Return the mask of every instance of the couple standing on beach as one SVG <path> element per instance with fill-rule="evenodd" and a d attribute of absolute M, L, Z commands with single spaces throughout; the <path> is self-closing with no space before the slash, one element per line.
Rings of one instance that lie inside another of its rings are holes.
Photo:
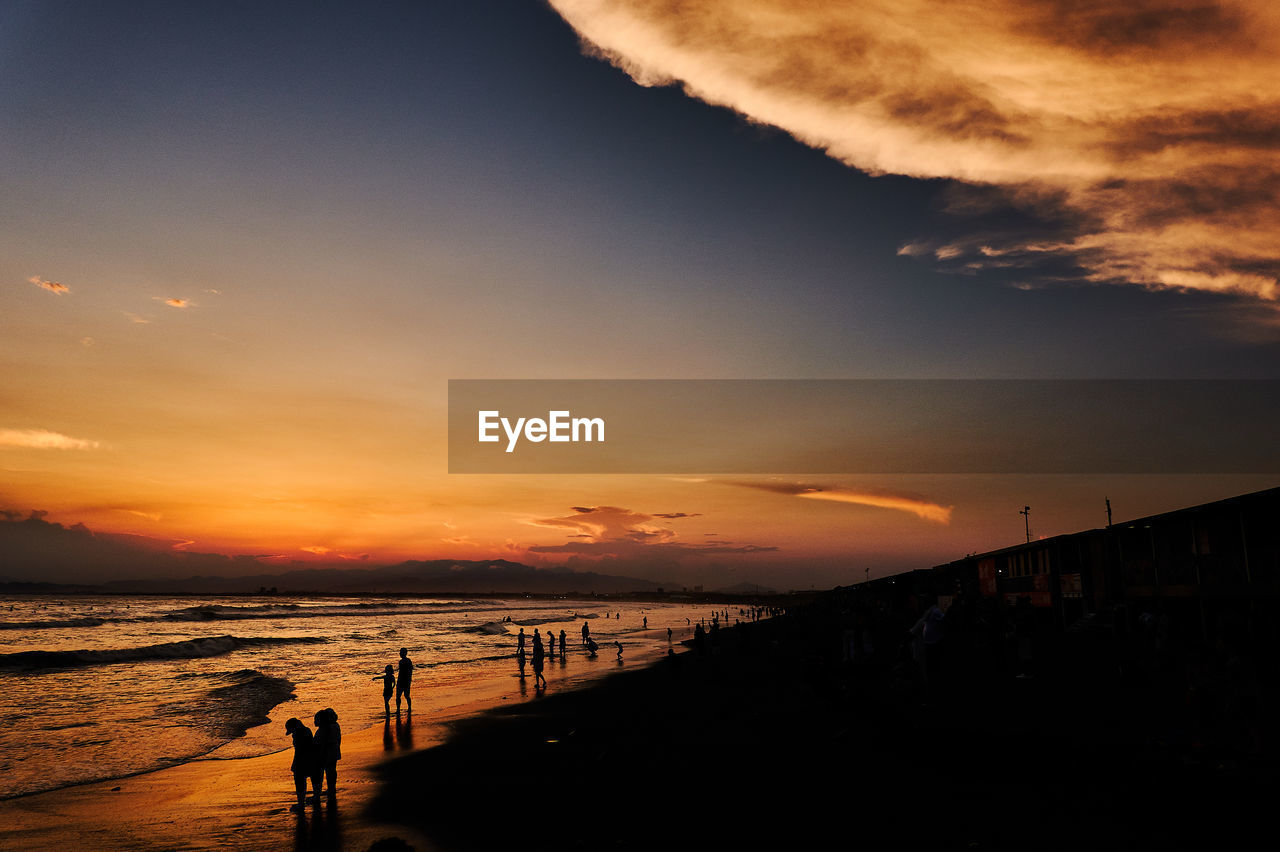
<path fill-rule="evenodd" d="M 407 703 L 408 713 L 412 712 L 411 688 L 413 664 L 407 654 L 407 648 L 401 648 L 399 652 L 400 656 L 398 678 L 393 666 L 388 663 L 382 675 L 376 676 L 372 679 L 383 681 L 383 692 L 386 714 L 390 716 L 390 699 L 394 690 L 396 701 L 397 715 L 400 711 L 402 697 Z"/>
<path fill-rule="evenodd" d="M 308 729 L 302 721 L 296 718 L 289 718 L 285 724 L 286 733 L 292 738 L 294 753 L 290 769 L 294 776 L 297 804 L 290 809 L 301 814 L 305 806 L 307 780 L 311 780 L 315 803 L 319 802 L 323 780 L 327 779 L 328 795 L 332 800 L 336 793 L 336 763 L 341 757 L 341 732 L 336 712 L 330 707 L 316 713 L 314 717 L 315 733 Z"/>

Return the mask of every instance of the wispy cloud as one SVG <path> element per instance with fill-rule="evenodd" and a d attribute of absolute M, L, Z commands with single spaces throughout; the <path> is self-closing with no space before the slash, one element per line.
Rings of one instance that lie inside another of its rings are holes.
<path fill-rule="evenodd" d="M 355 554 L 340 552 L 326 546 L 317 545 L 299 547 L 299 550 L 313 555 L 348 561 L 368 561 L 372 556 L 368 553 L 361 553 Z"/>
<path fill-rule="evenodd" d="M 664 542 L 647 545 L 634 541 L 605 540 L 568 542 L 560 545 L 534 545 L 527 548 L 527 552 L 545 554 L 557 553 L 601 557 L 629 557 L 644 556 L 654 558 L 660 557 L 674 559 L 693 556 L 697 557 L 773 553 L 778 551 L 778 547 L 755 545 L 734 545 L 726 543 L 698 543 Z"/>
<path fill-rule="evenodd" d="M 37 449 L 63 449 L 86 450 L 100 448 L 100 442 L 75 438 L 56 432 L 40 429 L 0 429 L 0 446 Z"/>
<path fill-rule="evenodd" d="M 1268 0 L 990 0 L 980 5 L 909 0 L 851 0 L 817 3 L 806 0 L 550 0 L 593 53 L 615 64 L 643 86 L 678 84 L 691 96 L 735 110 L 752 121 L 780 127 L 801 141 L 867 173 L 955 179 L 983 189 L 970 200 L 959 199 L 952 212 L 973 214 L 972 203 L 1018 208 L 1047 225 L 1036 233 L 991 227 L 934 245 L 926 238 L 901 247 L 900 253 L 928 257 L 960 272 L 1069 266 L 1075 280 L 1228 293 L 1256 300 L 1280 299 L 1280 87 L 1280 6 Z"/>
<path fill-rule="evenodd" d="M 154 522 L 159 522 L 162 518 L 162 514 L 155 512 L 146 512 L 141 510 L 129 509 L 120 509 L 120 511 L 150 520 Z"/>
<path fill-rule="evenodd" d="M 174 298 L 154 297 L 158 300 L 171 307 L 182 309 L 192 307 L 196 304 L 188 299 L 178 298 Z"/>
<path fill-rule="evenodd" d="M 58 295 L 64 295 L 70 292 L 70 288 L 66 285 L 62 283 L 45 279 L 40 276 L 32 276 L 27 280 L 31 283 L 45 290 Z"/>
<path fill-rule="evenodd" d="M 552 518 L 534 519 L 528 522 L 534 525 L 566 529 L 595 541 L 610 540 L 648 541 L 673 539 L 676 535 L 672 529 L 652 522 L 660 515 L 648 514 L 613 506 L 586 507 L 575 506 L 573 515 Z"/>
<path fill-rule="evenodd" d="M 922 519 L 945 525 L 949 524 L 953 507 L 939 505 L 922 500 L 910 498 L 842 490 L 817 490 L 799 493 L 794 495 L 801 498 L 842 502 L 908 512 Z"/>
<path fill-rule="evenodd" d="M 946 525 L 950 523 L 953 506 L 945 506 L 920 495 L 880 490 L 850 488 L 771 480 L 760 481 L 725 479 L 712 482 L 756 489 L 806 499 L 838 502 L 906 512 L 930 522 Z"/>
<path fill-rule="evenodd" d="M 532 525 L 562 528 L 570 531 L 569 540 L 563 544 L 529 546 L 526 551 L 537 554 L 571 554 L 590 557 L 645 557 L 671 559 L 693 556 L 708 556 L 775 552 L 777 547 L 757 545 L 737 545 L 727 542 L 707 542 L 687 543 L 680 541 L 676 532 L 668 527 L 653 523 L 655 519 L 675 519 L 698 517 L 696 513 L 675 512 L 650 514 L 612 506 L 586 507 L 573 507 L 574 515 L 560 517 L 530 520 Z"/>

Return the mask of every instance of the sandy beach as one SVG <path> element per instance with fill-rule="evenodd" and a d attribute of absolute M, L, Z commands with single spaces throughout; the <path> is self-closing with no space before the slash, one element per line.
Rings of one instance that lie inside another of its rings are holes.
<path fill-rule="evenodd" d="M 132 777 L 0 802 L 0 845 L 7 849 L 371 849 L 465 850 L 484 849 L 798 848 L 818 843 L 900 849 L 1182 849 L 1210 843 L 1226 848 L 1266 822 L 1258 797 L 1273 788 L 1274 749 L 1250 752 L 1190 747 L 1171 736 L 1180 710 L 1157 691 L 1084 684 L 1066 668 L 1025 679 L 977 678 L 927 697 L 899 669 L 842 658 L 839 620 L 816 607 L 800 613 L 723 630 L 701 653 L 689 647 L 650 666 L 628 665 L 583 689 L 552 689 L 534 700 L 487 701 L 345 734 L 337 800 L 312 806 L 302 819 L 290 813 L 289 752 L 242 760 L 208 760 Z"/>
<path fill-rule="evenodd" d="M 290 812 L 293 796 L 289 739 L 280 731 L 281 751 L 256 757 L 219 759 L 217 750 L 208 758 L 126 777 L 56 789 L 0 801 L 0 848 L 16 850 L 62 848 L 170 850 L 175 849 L 366 849 L 379 840 L 396 836 L 419 849 L 434 848 L 409 825 L 387 824 L 368 816 L 368 805 L 377 790 L 379 764 L 396 755 L 428 749 L 444 741 L 451 722 L 474 717 L 505 703 L 524 703 L 538 696 L 531 673 L 521 682 L 512 677 L 469 684 L 463 704 L 448 695 L 419 692 L 416 701 L 417 713 L 395 713 L 371 728 L 344 730 L 337 796 L 310 801 L 302 819 Z M 599 668 L 564 664 L 558 657 L 548 665 L 549 684 L 543 694 L 578 690 Z M 621 665 L 639 667 L 654 658 L 633 648 L 634 658 Z M 620 665 L 603 656 L 598 661 L 612 670 Z"/>

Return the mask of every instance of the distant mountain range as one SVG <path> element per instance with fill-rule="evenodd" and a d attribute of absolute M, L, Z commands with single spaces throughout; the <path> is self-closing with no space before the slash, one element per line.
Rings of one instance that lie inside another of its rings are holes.
<path fill-rule="evenodd" d="M 553 568 L 538 568 L 506 560 L 457 560 L 407 561 L 391 565 L 310 565 L 274 572 L 256 557 L 190 552 L 173 549 L 176 543 L 142 536 L 97 533 L 80 524 L 69 527 L 43 520 L 43 513 L 34 512 L 25 518 L 10 512 L 0 523 L 0 583 L 39 584 L 98 588 L 105 591 L 219 593 L 255 592 L 262 588 L 293 592 L 477 593 L 530 594 L 657 592 L 664 584 L 642 579 Z"/>
<path fill-rule="evenodd" d="M 198 593 L 228 593 L 263 589 L 294 592 L 352 593 L 357 592 L 394 593 L 436 593 L 559 594 L 573 592 L 583 594 L 610 594 L 657 591 L 662 585 L 641 579 L 556 569 L 538 568 L 505 560 L 468 561 L 452 560 L 408 561 L 391 565 L 362 568 L 302 568 L 274 574 L 258 574 L 235 577 L 196 576 L 179 579 L 143 579 L 111 581 L 102 585 L 106 590 L 141 592 L 188 591 Z"/>

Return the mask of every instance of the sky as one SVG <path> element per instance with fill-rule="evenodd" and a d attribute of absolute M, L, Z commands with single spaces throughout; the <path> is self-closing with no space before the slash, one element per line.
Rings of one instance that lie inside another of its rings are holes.
<path fill-rule="evenodd" d="M 756 0 L 486 2 L 460 3 L 4 3 L 0 19 L 0 510 L 151 538 L 176 551 L 258 556 L 264 564 L 503 558 L 714 587 L 747 581 L 782 589 L 824 587 L 932 564 L 1024 540 L 1024 505 L 1035 536 L 1101 526 L 1108 497 L 1120 520 L 1275 486 L 1275 475 L 794 475 L 784 469 L 747 477 L 449 474 L 446 441 L 449 379 L 1132 379 L 1279 378 L 1280 10 L 1267 2 L 796 2 Z"/>

